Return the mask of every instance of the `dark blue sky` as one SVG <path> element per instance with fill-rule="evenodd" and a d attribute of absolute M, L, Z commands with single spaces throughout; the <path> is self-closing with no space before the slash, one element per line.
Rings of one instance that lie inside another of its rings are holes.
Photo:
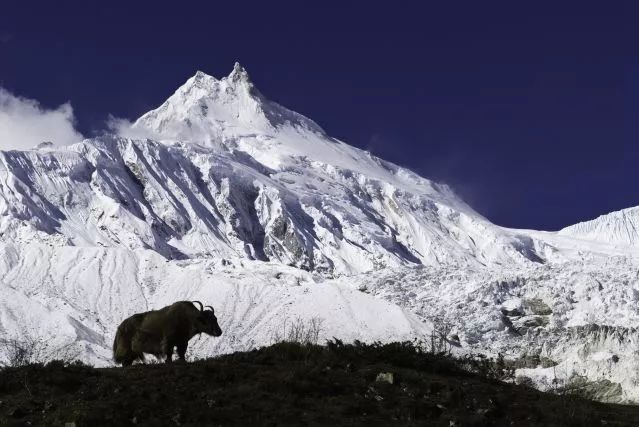
<path fill-rule="evenodd" d="M 317 121 L 330 134 L 429 177 L 447 183 L 480 212 L 499 225 L 552 230 L 614 210 L 639 204 L 639 139 L 639 67 L 636 32 L 637 10 L 631 10 L 630 2 L 425 2 L 420 6 L 407 7 L 405 2 L 330 6 L 326 1 L 312 7 L 306 2 L 177 2 L 117 5 L 113 2 L 11 2 L 3 2 L 0 19 L 0 86 L 51 107 L 70 100 L 78 119 L 78 127 L 86 136 L 101 130 L 108 114 L 132 119 L 157 106 L 198 69 L 219 77 L 229 73 L 236 59 L 246 67 L 256 85 L 266 96 Z"/>

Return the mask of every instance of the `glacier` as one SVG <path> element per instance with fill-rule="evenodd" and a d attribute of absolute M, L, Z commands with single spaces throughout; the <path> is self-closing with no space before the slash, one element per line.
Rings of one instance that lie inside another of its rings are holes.
<path fill-rule="evenodd" d="M 43 144 L 27 151 L 0 151 L 0 337 L 32 336 L 58 346 L 71 342 L 81 359 L 99 366 L 110 365 L 110 345 L 119 322 L 133 313 L 160 307 L 179 299 L 203 300 L 215 307 L 224 333 L 220 339 L 199 339 L 189 350 L 199 358 L 269 344 L 292 319 L 322 320 L 321 338 L 372 341 L 424 339 L 443 321 L 451 325 L 455 353 L 503 354 L 521 364 L 517 376 L 547 390 L 578 377 L 594 383 L 607 381 L 598 398 L 610 401 L 639 401 L 639 244 L 637 207 L 617 212 L 555 232 L 509 229 L 495 225 L 472 209 L 449 188 L 329 136 L 317 123 L 262 96 L 238 63 L 230 74 L 220 80 L 199 71 L 160 106 L 114 132 L 61 147 Z"/>

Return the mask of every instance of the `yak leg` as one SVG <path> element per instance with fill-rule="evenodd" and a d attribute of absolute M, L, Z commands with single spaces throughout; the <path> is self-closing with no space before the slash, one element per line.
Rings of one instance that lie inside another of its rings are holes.
<path fill-rule="evenodd" d="M 180 361 L 185 362 L 185 356 L 187 349 L 188 345 L 188 341 L 184 341 L 186 342 L 179 343 L 177 346 L 177 353 Z"/>
<path fill-rule="evenodd" d="M 172 358 L 174 347 L 173 343 L 169 342 L 171 341 L 165 338 L 162 342 L 162 349 L 164 354 L 166 354 L 166 358 L 165 363 L 169 364 L 172 363 Z"/>

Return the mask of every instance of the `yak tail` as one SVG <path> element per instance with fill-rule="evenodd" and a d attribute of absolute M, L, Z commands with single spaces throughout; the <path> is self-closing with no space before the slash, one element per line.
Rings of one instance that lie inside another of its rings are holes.
<path fill-rule="evenodd" d="M 121 331 L 121 327 L 118 327 L 114 340 L 113 345 L 113 360 L 117 363 L 122 363 L 121 356 L 122 355 L 118 355 L 118 348 L 122 333 Z"/>
<path fill-rule="evenodd" d="M 145 313 L 141 313 L 132 316 L 123 321 L 121 325 L 117 329 L 113 344 L 113 360 L 117 363 L 126 363 L 130 364 L 133 360 L 144 360 L 142 354 L 134 353 L 131 347 L 133 337 L 135 334 L 145 315 Z"/>

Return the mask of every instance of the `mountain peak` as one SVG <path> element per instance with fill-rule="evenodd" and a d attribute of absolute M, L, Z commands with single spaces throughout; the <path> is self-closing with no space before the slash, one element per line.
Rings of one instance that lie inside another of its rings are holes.
<path fill-rule="evenodd" d="M 325 135 L 324 131 L 312 120 L 270 101 L 261 94 L 251 81 L 247 71 L 239 62 L 235 62 L 233 69 L 228 76 L 218 79 L 199 70 L 168 99 L 162 106 L 145 114 L 134 123 L 133 127 L 148 130 L 155 136 L 159 135 L 166 139 L 195 140 L 207 140 L 229 131 L 240 129 L 253 133 L 257 131 L 270 134 L 283 127 L 289 127 L 306 130 L 316 134 Z"/>
<path fill-rule="evenodd" d="M 199 70 L 181 87 L 184 88 L 194 87 L 193 86 L 202 88 L 211 86 L 220 81 L 212 76 L 200 70 Z"/>
<path fill-rule="evenodd" d="M 233 69 L 229 75 L 218 80 L 218 79 L 200 70 L 197 71 L 187 82 L 183 87 L 185 88 L 189 88 L 193 86 L 204 88 L 217 86 L 220 82 L 224 81 L 236 88 L 238 83 L 245 83 L 246 88 L 252 88 L 253 85 L 246 70 L 239 62 L 235 62 Z"/>
<path fill-rule="evenodd" d="M 228 75 L 227 79 L 231 81 L 236 82 L 242 81 L 245 82 L 250 83 L 250 79 L 247 71 L 239 62 L 235 62 L 232 72 Z"/>
<path fill-rule="evenodd" d="M 198 69 L 193 77 L 196 80 L 201 80 L 209 78 L 213 78 L 213 77 Z"/>

